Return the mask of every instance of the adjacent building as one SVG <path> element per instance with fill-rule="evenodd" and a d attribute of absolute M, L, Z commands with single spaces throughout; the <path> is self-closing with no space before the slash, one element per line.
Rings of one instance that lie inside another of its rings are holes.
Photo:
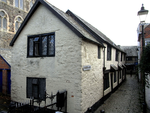
<path fill-rule="evenodd" d="M 27 101 L 32 97 L 42 100 L 41 106 L 45 106 L 45 102 L 51 102 L 45 98 L 45 92 L 50 95 L 52 91 L 54 95 L 59 91 L 63 90 L 67 90 L 67 112 L 74 113 L 81 113 L 88 112 L 89 107 L 93 111 L 95 111 L 99 105 L 103 103 L 106 98 L 125 80 L 126 73 L 125 72 L 126 68 L 125 63 L 125 52 L 113 43 L 110 39 L 97 29 L 81 18 L 69 10 L 66 13 L 60 10 L 51 4 L 44 0 L 37 0 L 28 14 L 22 23 L 20 27 L 11 41 L 9 46 L 12 46 L 12 52 L 11 75 L 12 73 L 11 82 L 11 99 L 18 102 Z"/>
<path fill-rule="evenodd" d="M 129 74 L 134 74 L 132 73 L 137 74 L 138 72 L 138 66 L 137 68 L 138 64 L 138 59 L 137 46 L 121 46 L 121 49 L 124 50 L 125 54 L 126 52 L 126 58 L 125 56 L 126 62 L 125 61 L 126 68 L 126 72 Z"/>
<path fill-rule="evenodd" d="M 11 46 L 10 48 L 9 44 L 13 37 L 16 32 L 20 26 L 22 22 L 26 16 L 28 12 L 31 8 L 35 0 L 0 0 L 0 53 L 1 57 L 2 57 L 8 62 L 10 66 L 11 64 Z M 8 81 L 2 79 L 3 83 Z M 6 67 L 2 67 L 1 70 L 2 70 Z M 1 74 L 4 76 L 6 75 Z M 3 74 L 3 71 L 2 72 Z"/>
<path fill-rule="evenodd" d="M 140 23 L 137 30 L 138 38 L 138 43 L 139 41 L 138 48 L 138 61 L 140 64 L 140 60 L 142 53 L 143 46 L 142 43 L 142 27 Z M 145 23 L 144 28 L 144 39 L 145 47 L 149 42 L 150 44 L 150 24 L 149 23 Z M 150 92 L 150 88 L 146 87 L 145 88 L 145 95 L 147 107 L 150 109 L 150 94 L 149 96 Z M 143 78 L 141 73 L 139 71 L 139 79 L 141 82 Z M 148 74 L 149 84 L 150 82 L 150 77 Z"/>

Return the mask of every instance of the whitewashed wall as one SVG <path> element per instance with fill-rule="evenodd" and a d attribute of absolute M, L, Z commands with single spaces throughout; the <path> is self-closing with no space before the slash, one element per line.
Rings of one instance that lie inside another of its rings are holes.
<path fill-rule="evenodd" d="M 103 66 L 103 56 L 102 47 L 100 50 L 101 57 L 102 58 L 98 59 L 98 46 L 94 44 L 88 43 L 90 42 L 84 42 L 83 40 L 82 47 L 82 67 L 89 65 L 91 66 L 91 69 L 88 71 L 83 71 L 82 69 L 82 109 L 83 107 L 82 112 L 83 113 L 88 109 L 86 108 L 90 107 L 101 98 L 103 97 Z"/>
<path fill-rule="evenodd" d="M 78 37 L 56 17 L 47 9 L 43 6 L 41 4 L 29 21 L 28 23 L 23 30 L 16 41 L 13 47 L 12 54 L 12 74 L 11 81 L 12 79 L 11 90 L 11 99 L 15 101 L 21 102 L 27 100 L 26 95 L 26 77 L 37 77 L 46 78 L 46 89 L 48 94 L 51 94 L 52 91 L 54 95 L 58 90 L 62 90 L 64 89 L 68 91 L 68 97 L 67 95 L 68 102 L 67 106 L 68 110 L 69 113 L 81 113 L 82 108 L 81 107 L 82 96 L 81 93 L 81 50 L 81 39 Z M 55 57 L 51 57 L 27 58 L 27 36 L 37 34 L 49 33 L 51 32 L 55 32 Z M 47 99 L 47 105 L 49 101 Z"/>

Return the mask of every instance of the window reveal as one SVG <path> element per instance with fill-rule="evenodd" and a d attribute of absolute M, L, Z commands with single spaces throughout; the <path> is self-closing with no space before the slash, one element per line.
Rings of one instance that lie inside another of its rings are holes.
<path fill-rule="evenodd" d="M 48 56 L 54 56 L 55 54 L 55 40 L 54 33 L 50 34 L 39 35 L 33 36 L 29 36 L 28 41 L 28 47 L 29 45 L 28 50 L 28 57 Z"/>
<path fill-rule="evenodd" d="M 104 89 L 105 91 L 108 87 L 109 89 L 109 73 L 105 74 L 104 75 Z"/>
<path fill-rule="evenodd" d="M 111 48 L 108 44 L 107 47 L 107 60 L 111 60 Z"/>
<path fill-rule="evenodd" d="M 45 95 L 46 97 L 45 92 L 46 88 L 45 90 L 46 86 L 46 79 L 44 78 L 37 78 L 27 77 L 27 88 L 26 90 L 27 92 L 26 91 L 27 95 L 26 94 L 27 98 L 35 97 L 34 98 L 34 99 L 38 99 L 45 100 Z"/>

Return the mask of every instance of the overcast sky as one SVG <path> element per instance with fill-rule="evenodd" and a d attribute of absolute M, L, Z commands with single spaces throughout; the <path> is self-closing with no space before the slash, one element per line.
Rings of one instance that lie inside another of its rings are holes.
<path fill-rule="evenodd" d="M 69 9 L 71 11 L 85 20 L 92 25 L 98 29 L 114 42 L 115 44 L 123 46 L 130 46 L 137 45 L 137 28 L 140 21 L 138 15 L 137 17 L 137 13 L 141 8 L 142 4 L 144 4 L 145 9 L 150 11 L 150 6 L 150 0 L 46 0 L 48 1 L 53 5 L 65 12 Z M 150 13 L 148 15 L 145 22 L 150 23 Z"/>

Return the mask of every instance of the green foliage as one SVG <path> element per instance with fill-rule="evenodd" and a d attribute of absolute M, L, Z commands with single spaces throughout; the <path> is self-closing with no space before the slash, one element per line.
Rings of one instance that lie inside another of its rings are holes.
<path fill-rule="evenodd" d="M 148 45 L 144 47 L 144 50 L 141 57 L 139 66 L 141 73 L 143 73 L 145 76 L 145 83 L 148 88 L 150 84 L 149 85 L 148 75 L 150 75 L 150 44 L 148 44 Z"/>

